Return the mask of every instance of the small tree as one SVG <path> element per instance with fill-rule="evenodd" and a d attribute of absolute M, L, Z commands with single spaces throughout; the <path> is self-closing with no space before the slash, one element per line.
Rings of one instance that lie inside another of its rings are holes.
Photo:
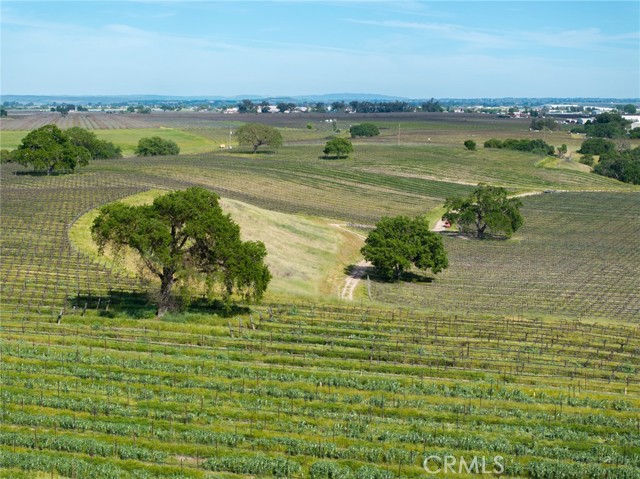
<path fill-rule="evenodd" d="M 489 231 L 494 234 L 503 234 L 509 237 L 524 223 L 519 209 L 523 205 L 518 198 L 507 198 L 507 192 L 504 188 L 491 186 L 480 183 L 477 188 L 467 197 L 458 197 L 448 198 L 445 203 L 446 212 L 442 218 L 452 223 L 456 223 L 462 232 L 475 232 L 476 238 L 483 239 Z"/>
<path fill-rule="evenodd" d="M 412 266 L 425 271 L 429 269 L 435 274 L 448 267 L 448 260 L 441 237 L 437 234 L 430 231 L 427 222 L 419 218 L 411 218 L 404 216 L 382 218 L 376 225 L 375 229 L 370 232 L 361 251 L 365 259 L 373 264 L 378 274 L 388 279 L 399 280 L 402 274 Z"/>
<path fill-rule="evenodd" d="M 171 309 L 173 286 L 178 282 L 203 275 L 208 284 L 221 284 L 226 300 L 236 291 L 248 298 L 260 299 L 272 277 L 264 261 L 266 250 L 262 242 L 241 242 L 239 226 L 227 215 L 222 212 L 217 195 L 202 188 L 194 187 L 186 190 L 167 194 L 155 199 L 152 205 L 131 206 L 120 203 L 110 204 L 102 208 L 91 229 L 92 235 L 102 253 L 106 246 L 111 246 L 116 253 L 127 247 L 139 257 L 145 269 L 161 281 L 157 315 L 162 316 Z"/>
<path fill-rule="evenodd" d="M 371 123 L 361 123 L 363 124 L 355 125 L 350 127 L 350 134 L 352 138 L 361 137 L 370 137 L 377 136 L 380 134 L 379 130 L 377 126 Z"/>
<path fill-rule="evenodd" d="M 328 141 L 327 142 L 323 151 L 323 152 L 326 157 L 345 158 L 351 153 L 353 152 L 353 147 L 352 143 L 348 140 L 343 138 L 335 138 Z"/>
<path fill-rule="evenodd" d="M 47 125 L 32 131 L 23 139 L 21 145 L 12 154 L 12 160 L 24 166 L 32 165 L 35 171 L 44 171 L 49 175 L 55 171 L 65 170 L 74 171 L 77 166 L 86 166 L 91 158 L 89 151 L 84 147 L 74 145 L 66 134 L 55 125 Z"/>
<path fill-rule="evenodd" d="M 137 149 L 135 150 L 136 156 L 150 156 L 173 155 L 179 155 L 180 149 L 176 142 L 156 136 L 152 137 L 141 138 L 138 143 Z"/>
<path fill-rule="evenodd" d="M 557 148 L 558 156 L 560 158 L 564 157 L 568 150 L 568 148 L 566 144 L 562 144 L 561 146 Z"/>
<path fill-rule="evenodd" d="M 283 139 L 281 133 L 275 128 L 259 123 L 247 123 L 239 128 L 237 132 L 237 136 L 240 146 L 249 146 L 253 148 L 253 153 L 255 153 L 260 146 L 267 145 L 275 149 L 279 148 L 283 143 Z"/>
<path fill-rule="evenodd" d="M 469 140 L 464 141 L 464 145 L 466 149 L 472 151 L 476 150 L 476 146 L 477 146 L 475 141 L 469 139 Z"/>
<path fill-rule="evenodd" d="M 1 110 L 0 108 L 0 117 L 7 117 L 8 115 L 8 113 L 6 109 L 2 108 Z"/>

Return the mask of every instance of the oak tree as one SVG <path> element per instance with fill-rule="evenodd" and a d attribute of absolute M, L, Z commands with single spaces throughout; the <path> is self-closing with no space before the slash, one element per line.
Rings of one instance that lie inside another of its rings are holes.
<path fill-rule="evenodd" d="M 246 298 L 260 299 L 272 277 L 264 261 L 267 252 L 262 242 L 240 241 L 240 227 L 220 207 L 217 195 L 203 188 L 193 187 L 186 190 L 173 192 L 156 198 L 151 205 L 131 206 L 118 202 L 104 206 L 92 226 L 91 233 L 101 252 L 109 245 L 116 254 L 126 247 L 140 259 L 145 269 L 160 280 L 160 290 L 157 315 L 162 316 L 173 306 L 172 291 L 175 284 L 197 278 L 203 279 L 207 285 L 221 287 L 223 296 L 228 301 L 235 292 Z"/>
<path fill-rule="evenodd" d="M 237 132 L 237 136 L 239 145 L 252 147 L 254 154 L 260 146 L 267 145 L 275 149 L 279 148 L 283 143 L 283 139 L 281 134 L 276 128 L 266 125 L 258 123 L 247 123 L 240 127 Z"/>
<path fill-rule="evenodd" d="M 435 274 L 448 267 L 448 260 L 441 236 L 429 230 L 428 223 L 420 218 L 411 218 L 404 216 L 384 217 L 376 224 L 375 229 L 370 232 L 361 251 L 365 259 L 373 264 L 378 274 L 387 279 L 399 280 L 404 272 L 413 266 L 424 271 L 430 269 Z"/>
<path fill-rule="evenodd" d="M 446 212 L 442 219 L 456 224 L 462 233 L 475 233 L 476 238 L 483 239 L 489 233 L 495 235 L 502 234 L 509 237 L 523 224 L 523 219 L 519 209 L 522 205 L 521 201 L 516 198 L 509 198 L 504 188 L 481 184 L 467 197 L 456 197 L 448 198 L 445 203 Z"/>
<path fill-rule="evenodd" d="M 75 145 L 65 133 L 55 125 L 46 125 L 42 127 L 32 131 L 23 139 L 20 145 L 12 154 L 12 160 L 24 166 L 32 165 L 35 171 L 42 171 L 49 175 L 55 171 L 74 171 L 77 166 L 86 166 L 91 158 L 90 152 L 84 147 Z"/>

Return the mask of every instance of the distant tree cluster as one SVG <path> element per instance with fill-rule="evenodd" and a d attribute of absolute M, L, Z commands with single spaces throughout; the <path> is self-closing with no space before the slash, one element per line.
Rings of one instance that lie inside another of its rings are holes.
<path fill-rule="evenodd" d="M 611 139 L 627 137 L 629 126 L 632 122 L 623 118 L 619 113 L 613 112 L 606 112 L 596 116 L 594 119 L 579 127 L 574 128 L 570 131 L 577 133 L 583 133 L 590 137 L 610 138 Z"/>
<path fill-rule="evenodd" d="M 50 111 L 53 112 L 57 112 L 61 113 L 62 117 L 67 115 L 69 111 L 73 111 L 77 109 L 76 108 L 75 105 L 71 104 L 61 104 L 63 105 L 58 105 L 54 107 L 51 107 Z"/>
<path fill-rule="evenodd" d="M 351 126 L 349 131 L 352 138 L 363 137 L 368 137 L 379 136 L 380 132 L 377 126 L 371 123 L 361 123 L 363 124 L 355 125 Z"/>
<path fill-rule="evenodd" d="M 140 105 L 134 106 L 128 106 L 126 110 L 129 113 L 150 114 L 152 109 L 141 104 Z"/>
<path fill-rule="evenodd" d="M 379 113 L 402 112 L 414 112 L 418 111 L 429 112 L 441 112 L 445 110 L 440 103 L 432 98 L 430 100 L 421 103 L 402 101 L 377 101 L 355 100 L 348 103 L 348 104 L 343 101 L 334 101 L 328 106 L 322 102 L 318 102 L 306 105 L 307 111 L 321 113 L 325 113 L 330 110 L 333 112 L 343 112 L 348 110 L 355 113 Z M 263 113 L 270 113 L 269 102 L 264 100 L 260 103 L 256 103 L 249 99 L 244 99 L 236 105 L 239 113 L 256 113 L 260 111 Z M 299 105 L 293 102 L 281 101 L 276 104 L 277 110 L 282 113 L 295 110 Z"/>
<path fill-rule="evenodd" d="M 276 106 L 277 109 L 282 113 L 289 111 L 289 112 L 294 111 L 297 105 L 295 103 L 287 102 L 279 102 Z"/>
<path fill-rule="evenodd" d="M 152 156 L 175 155 L 179 155 L 180 149 L 175 141 L 168 139 L 164 139 L 155 135 L 154 137 L 149 137 L 141 138 L 135 151 L 137 156 Z"/>
<path fill-rule="evenodd" d="M 354 101 L 349 102 L 349 106 L 352 112 L 357 113 L 378 113 L 401 112 L 411 112 L 415 111 L 416 107 L 408 102 L 402 101 L 381 102 L 365 101 Z"/>
<path fill-rule="evenodd" d="M 553 155 L 555 152 L 554 146 L 547 144 L 544 140 L 538 139 L 506 139 L 502 141 L 494 138 L 485 141 L 484 146 L 486 148 L 491 148 L 515 150 L 539 154 Z"/>
<path fill-rule="evenodd" d="M 627 104 L 623 105 L 618 105 L 617 108 L 624 113 L 627 114 L 633 115 L 637 113 L 637 109 L 636 105 L 632 104 Z"/>
<path fill-rule="evenodd" d="M 560 126 L 558 122 L 551 118 L 533 118 L 530 125 L 531 130 L 541 131 L 546 129 L 554 131 L 560 129 Z"/>
<path fill-rule="evenodd" d="M 440 112 L 444 111 L 444 109 L 438 101 L 431 98 L 428 102 L 423 102 L 420 106 L 421 110 L 425 112 Z"/>
<path fill-rule="evenodd" d="M 93 159 L 121 158 L 121 149 L 110 142 L 98 139 L 94 133 L 77 127 L 64 131 L 53 125 L 46 125 L 42 127 L 32 131 L 23 139 L 20 146 L 15 150 L 10 152 L 3 150 L 2 161 L 12 161 L 25 166 L 32 166 L 35 171 L 45 172 L 49 175 L 55 172 L 69 171 L 73 172 L 78 166 L 85 166 Z"/>

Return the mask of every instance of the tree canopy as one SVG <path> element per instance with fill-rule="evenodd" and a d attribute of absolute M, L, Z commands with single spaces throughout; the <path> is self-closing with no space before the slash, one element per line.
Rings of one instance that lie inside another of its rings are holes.
<path fill-rule="evenodd" d="M 365 259 L 373 264 L 378 274 L 387 279 L 399 280 L 404 272 L 413 266 L 423 271 L 430 270 L 435 274 L 448 267 L 448 260 L 441 236 L 430 231 L 427 222 L 420 218 L 411 218 L 404 216 L 382 218 L 369 234 L 361 251 Z"/>
<path fill-rule="evenodd" d="M 441 112 L 444 110 L 439 101 L 434 100 L 432 97 L 429 101 L 421 103 L 421 107 L 422 111 L 427 112 Z"/>
<path fill-rule="evenodd" d="M 603 138 L 590 138 L 583 141 L 580 149 L 576 152 L 583 154 L 591 154 L 600 155 L 611 151 L 615 151 L 616 147 L 615 143 L 611 140 Z"/>
<path fill-rule="evenodd" d="M 523 220 L 519 210 L 522 204 L 518 198 L 507 198 L 507 192 L 504 188 L 491 186 L 480 183 L 475 190 L 467 197 L 456 197 L 448 198 L 445 203 L 446 212 L 442 219 L 457 224 L 461 232 L 468 233 L 474 232 L 477 238 L 484 239 L 489 232 L 493 235 L 502 234 L 509 237 L 522 226 Z"/>
<path fill-rule="evenodd" d="M 275 149 L 279 148 L 283 143 L 283 139 L 281 134 L 276 128 L 260 123 L 247 123 L 240 127 L 237 132 L 237 138 L 240 146 L 247 146 L 252 147 L 254 154 L 260 146 L 267 145 Z"/>
<path fill-rule="evenodd" d="M 139 140 L 137 148 L 135 152 L 137 156 L 150 156 L 173 155 L 179 155 L 180 149 L 176 142 L 172 140 L 166 139 L 156 136 L 152 137 L 146 137 Z"/>
<path fill-rule="evenodd" d="M 351 126 L 349 131 L 352 138 L 361 137 L 370 137 L 377 136 L 380 134 L 379 130 L 377 126 L 371 123 L 361 123 L 363 124 L 355 125 Z"/>
<path fill-rule="evenodd" d="M 606 112 L 598 115 L 592 120 L 584 125 L 584 132 L 590 137 L 613 138 L 620 138 L 625 137 L 627 133 L 627 129 L 632 122 L 623 118 L 619 113 L 611 112 Z"/>
<path fill-rule="evenodd" d="M 42 127 L 32 131 L 22 140 L 21 144 L 12 154 L 12 160 L 24 166 L 32 165 L 35 171 L 44 171 L 48 175 L 56 171 L 74 171 L 77 166 L 86 166 L 91 158 L 90 152 L 82 146 L 75 145 L 66 134 L 55 125 L 46 125 Z"/>
<path fill-rule="evenodd" d="M 617 180 L 633 184 L 640 184 L 640 147 L 635 147 L 637 148 L 618 151 L 616 150 L 605 152 L 600 157 L 600 161 L 594 166 L 594 172 L 601 175 L 617 179 Z"/>
<path fill-rule="evenodd" d="M 105 159 L 120 158 L 122 157 L 121 148 L 108 141 L 100 140 L 95 134 L 95 133 L 79 127 L 74 127 L 64 131 L 74 145 L 86 148 L 89 152 L 92 159 Z"/>
<path fill-rule="evenodd" d="M 555 151 L 554 146 L 547 144 L 543 139 L 514 139 L 508 138 L 502 141 L 498 139 L 493 138 L 484 142 L 484 148 L 493 148 L 514 150 L 540 154 L 554 155 Z"/>
<path fill-rule="evenodd" d="M 240 227 L 220 208 L 217 195 L 202 188 L 193 187 L 186 190 L 173 192 L 156 198 L 152 205 L 132 206 L 121 203 L 114 203 L 104 206 L 92 226 L 91 233 L 101 252 L 109 245 L 117 253 L 127 247 L 139 257 L 145 269 L 160 280 L 160 292 L 158 302 L 158 316 L 165 314 L 172 306 L 172 291 L 175 283 L 185 284 L 190 279 L 201 279 L 212 288 L 221 287 L 223 296 L 227 301 L 235 292 L 246 298 L 260 299 L 272 277 L 264 261 L 267 252 L 262 242 L 240 241 Z"/>
<path fill-rule="evenodd" d="M 349 153 L 353 152 L 353 147 L 352 143 L 348 140 L 344 138 L 333 138 L 326 143 L 323 153 L 328 157 L 333 157 L 338 158 L 347 157 Z"/>
<path fill-rule="evenodd" d="M 469 139 L 464 141 L 464 145 L 466 149 L 471 151 L 476 150 L 476 142 L 473 140 Z"/>
<path fill-rule="evenodd" d="M 545 130 L 545 129 L 554 131 L 560 129 L 560 126 L 558 122 L 552 118 L 533 118 L 530 124 L 530 129 L 538 131 Z"/>

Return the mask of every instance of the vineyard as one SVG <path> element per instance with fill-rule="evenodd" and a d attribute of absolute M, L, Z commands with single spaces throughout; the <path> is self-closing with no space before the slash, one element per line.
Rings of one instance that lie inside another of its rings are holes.
<path fill-rule="evenodd" d="M 316 149 L 329 127 L 310 129 L 280 114 L 287 145 L 279 151 L 254 155 L 227 151 L 187 156 L 96 161 L 74 175 L 37 176 L 14 164 L 1 164 L 0 363 L 0 478 L 184 478 L 285 477 L 323 479 L 379 479 L 450 476 L 446 474 L 427 475 L 422 462 L 430 456 L 480 457 L 490 465 L 499 457 L 506 477 L 581 479 L 640 479 L 640 197 L 638 188 L 579 171 L 536 168 L 537 156 L 514 152 L 464 152 L 462 146 L 393 144 L 393 120 L 377 143 L 361 141 L 350 160 L 326 161 Z M 509 241 L 481 242 L 444 234 L 451 267 L 432 280 L 418 277 L 401 285 L 364 279 L 352 304 L 324 296 L 285 296 L 287 269 L 278 270 L 279 290 L 259 305 L 240 305 L 230 312 L 197 300 L 188 311 L 155 320 L 146 282 L 133 271 L 86 252 L 70 240 L 70 230 L 79 218 L 101 205 L 154 189 L 167 190 L 205 185 L 227 199 L 233 215 L 243 209 L 265 220 L 245 229 L 256 240 L 275 224 L 291 233 L 282 242 L 324 249 L 340 235 L 318 227 L 314 221 L 371 224 L 385 214 L 422 214 L 441 206 L 446 196 L 466 194 L 480 180 L 502 185 L 514 193 L 549 190 L 556 192 L 523 197 L 525 226 Z M 213 119 L 175 114 L 164 117 L 168 124 L 215 143 L 230 126 L 222 121 L 205 134 Z M 428 132 L 410 122 L 400 125 L 418 144 Z M 464 125 L 441 121 L 440 130 L 465 135 Z M 473 127 L 497 137 L 495 123 L 479 123 Z M 146 124 L 159 129 L 153 114 Z M 456 477 L 478 477 L 464 471 Z"/>
<path fill-rule="evenodd" d="M 385 303 L 410 305 L 417 308 L 508 314 L 548 315 L 578 318 L 613 318 L 638 323 L 640 314 L 640 195 L 620 193 L 558 193 L 523 198 L 525 225 L 512 240 L 500 243 L 471 241 L 450 236 L 444 239 L 452 266 L 431 283 L 418 282 L 399 286 L 386 283 L 372 282 L 372 298 Z"/>
<path fill-rule="evenodd" d="M 61 324 L 44 319 L 3 318 L 1 466 L 59 472 L 69 477 L 87 477 L 99 470 L 100 477 L 206 477 L 207 471 L 278 477 L 422 477 L 421 458 L 431 454 L 503 456 L 507 475 L 535 477 L 637 477 L 640 466 L 640 386 L 637 372 L 640 331 L 636 326 L 604 326 L 599 324 L 415 314 L 405 310 L 381 311 L 364 308 L 333 308 L 302 305 L 264 307 L 232 318 L 192 315 L 162 322 L 129 319 L 94 301 L 86 313 L 65 316 Z"/>

